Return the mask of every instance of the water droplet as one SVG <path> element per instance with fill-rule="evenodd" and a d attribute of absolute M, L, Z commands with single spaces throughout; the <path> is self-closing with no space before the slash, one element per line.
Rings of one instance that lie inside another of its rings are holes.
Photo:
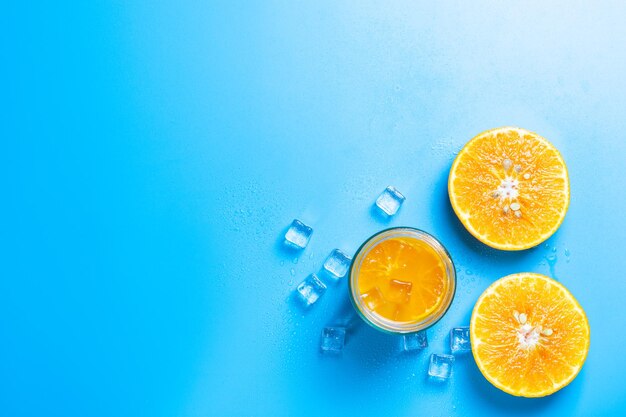
<path fill-rule="evenodd" d="M 550 271 L 550 275 L 551 275 L 553 279 L 558 280 L 555 273 L 555 266 L 558 259 L 557 255 L 553 253 L 549 255 L 545 258 L 548 264 Z"/>
<path fill-rule="evenodd" d="M 297 264 L 298 262 L 298 258 L 297 257 L 293 259 L 293 264 Z"/>
<path fill-rule="evenodd" d="M 280 264 L 282 266 L 284 266 L 284 261 L 281 261 Z"/>
<path fill-rule="evenodd" d="M 313 255 L 314 256 L 312 252 L 309 257 L 309 259 L 313 259 Z"/>
<path fill-rule="evenodd" d="M 557 250 L 556 246 L 554 247 L 552 247 L 552 251 L 554 254 Z"/>
<path fill-rule="evenodd" d="M 471 275 L 474 273 L 472 271 L 468 269 L 467 271 L 466 269 L 466 273 L 467 275 Z"/>
<path fill-rule="evenodd" d="M 293 276 L 295 276 L 295 269 L 293 268 L 290 269 L 290 274 Z"/>

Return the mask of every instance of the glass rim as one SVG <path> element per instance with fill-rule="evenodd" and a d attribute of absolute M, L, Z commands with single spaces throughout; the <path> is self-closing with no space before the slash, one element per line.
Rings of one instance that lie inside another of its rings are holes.
<path fill-rule="evenodd" d="M 407 334 L 424 330 L 436 324 L 449 310 L 456 293 L 456 270 L 452 259 L 446 248 L 439 240 L 429 233 L 413 227 L 400 226 L 384 229 L 374 234 L 365 240 L 358 249 L 355 254 L 349 270 L 349 284 L 350 298 L 355 309 L 360 317 L 367 323 L 376 329 L 390 334 Z M 379 243 L 389 238 L 403 236 L 414 238 L 424 242 L 434 249 L 443 261 L 449 288 L 444 298 L 436 312 L 419 321 L 400 322 L 387 319 L 373 312 L 364 306 L 356 285 L 361 262 L 370 250 Z"/>

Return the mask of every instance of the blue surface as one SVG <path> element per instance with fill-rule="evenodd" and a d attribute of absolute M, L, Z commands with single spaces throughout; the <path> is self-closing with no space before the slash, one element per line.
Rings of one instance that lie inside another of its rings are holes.
<path fill-rule="evenodd" d="M 624 272 L 626 109 L 626 5 L 622 2 L 388 2 L 352 1 L 280 2 L 264 1 L 59 2 L 16 3 L 2 7 L 3 105 L 1 129 L 0 176 L 4 197 L 0 211 L 0 414 L 8 416 L 271 416 L 358 415 L 494 416 L 498 415 L 609 416 L 626 414 Z M 554 275 L 571 290 L 588 313 L 592 331 L 591 351 L 583 371 L 569 387 L 546 399 L 518 399 L 497 391 L 480 374 L 470 356 L 457 358 L 449 384 L 431 384 L 425 379 L 430 352 L 447 353 L 449 328 L 468 324 L 471 308 L 481 292 L 497 278 L 521 270 Z M 332 287 L 306 315 L 293 303 L 292 290 L 307 274 L 319 270 L 327 254 L 336 247 L 351 253 L 373 232 L 395 225 L 416 226 L 434 234 L 447 246 L 458 268 L 459 290 L 449 313 L 430 333 L 430 348 L 420 354 L 402 354 L 397 340 L 362 325 L 350 334 L 342 357 L 321 357 L 318 346 L 321 328 L 337 315 L 346 299 L 346 281 Z M 447 201 L 446 180 L 454 153 L 477 132 L 510 123 L 541 133 L 559 147 L 570 169 L 572 192 L 571 208 L 560 230 L 543 246 L 519 253 L 497 252 L 477 242 L 459 225 Z M 395 219 L 386 223 L 373 216 L 372 205 L 378 193 L 391 183 L 408 197 Z M 315 227 L 311 242 L 302 255 L 283 251 L 280 237 L 295 216 Z"/>

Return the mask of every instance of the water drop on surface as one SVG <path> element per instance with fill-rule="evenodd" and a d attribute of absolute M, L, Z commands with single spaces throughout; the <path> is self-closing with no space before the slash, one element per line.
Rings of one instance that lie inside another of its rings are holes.
<path fill-rule="evenodd" d="M 291 268 L 290 271 L 291 276 L 295 276 L 295 269 L 293 268 Z"/>
<path fill-rule="evenodd" d="M 551 254 L 545 258 L 548 264 L 550 272 L 551 277 L 556 280 L 558 280 L 555 273 L 555 266 L 558 259 L 557 255 L 555 254 Z"/>
<path fill-rule="evenodd" d="M 298 262 L 298 258 L 297 257 L 293 259 L 293 264 L 297 264 Z"/>

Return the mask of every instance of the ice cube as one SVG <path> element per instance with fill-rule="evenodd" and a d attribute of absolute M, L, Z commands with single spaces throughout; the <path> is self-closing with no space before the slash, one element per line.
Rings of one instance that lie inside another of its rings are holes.
<path fill-rule="evenodd" d="M 453 355 L 439 354 L 432 354 L 430 358 L 430 362 L 428 371 L 428 375 L 433 378 L 437 380 L 445 380 L 449 378 L 452 371 L 452 367 L 455 359 Z"/>
<path fill-rule="evenodd" d="M 395 303 L 401 304 L 408 303 L 412 288 L 412 283 L 394 279 L 390 281 L 389 286 L 389 290 L 387 296 L 388 300 Z"/>
<path fill-rule="evenodd" d="M 313 232 L 312 228 L 306 225 L 299 220 L 295 218 L 287 231 L 285 235 L 285 241 L 288 245 L 298 249 L 304 249 L 307 245 Z"/>
<path fill-rule="evenodd" d="M 425 330 L 416 333 L 412 333 L 403 335 L 403 350 L 408 352 L 413 351 L 420 350 L 428 347 L 428 343 L 427 334 Z"/>
<path fill-rule="evenodd" d="M 323 295 L 326 290 L 326 285 L 318 278 L 316 274 L 311 274 L 303 281 L 298 285 L 296 289 L 300 297 L 303 302 L 307 307 L 313 304 Z"/>
<path fill-rule="evenodd" d="M 383 299 L 381 303 L 377 306 L 374 312 L 378 315 L 386 319 L 392 320 L 396 320 L 400 312 L 398 304 L 391 302 L 389 302 Z"/>
<path fill-rule="evenodd" d="M 341 278 L 345 276 L 350 266 L 351 258 L 344 253 L 338 249 L 334 249 L 330 254 L 325 261 L 323 265 L 324 269 L 330 273 L 333 277 L 337 279 Z"/>
<path fill-rule="evenodd" d="M 337 354 L 341 353 L 345 343 L 346 329 L 342 327 L 325 327 L 322 331 L 320 347 L 322 352 L 329 354 Z"/>
<path fill-rule="evenodd" d="M 450 331 L 450 348 L 452 353 L 463 353 L 471 351 L 471 344 L 470 340 L 469 327 L 460 327 L 454 328 Z"/>
<path fill-rule="evenodd" d="M 385 302 L 383 298 L 382 294 L 378 288 L 374 287 L 373 289 L 362 294 L 361 298 L 367 307 L 369 309 L 373 311 L 380 305 Z"/>
<path fill-rule="evenodd" d="M 388 186 L 379 196 L 376 201 L 376 206 L 378 206 L 386 215 L 391 216 L 395 215 L 406 198 L 393 186 Z"/>

